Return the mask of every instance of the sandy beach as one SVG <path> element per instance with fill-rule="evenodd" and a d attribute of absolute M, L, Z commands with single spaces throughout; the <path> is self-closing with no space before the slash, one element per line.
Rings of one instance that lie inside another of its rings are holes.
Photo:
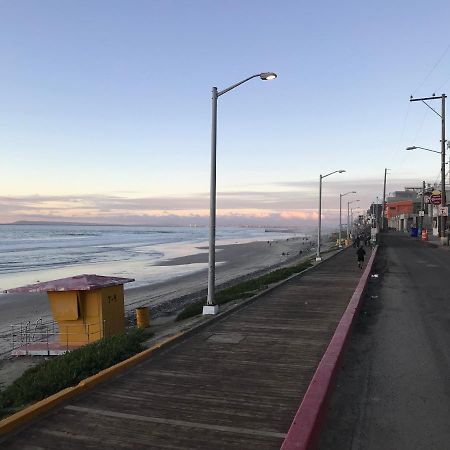
<path fill-rule="evenodd" d="M 308 254 L 312 244 L 302 237 L 292 237 L 287 239 L 271 241 L 261 241 L 239 244 L 221 245 L 217 246 L 216 259 L 217 264 L 216 277 L 217 286 L 225 286 L 233 281 L 250 277 L 282 265 L 292 263 Z M 203 268 L 198 271 L 170 279 L 170 280 L 136 288 L 129 285 L 125 291 L 125 305 L 127 313 L 131 316 L 136 306 L 150 306 L 152 318 L 164 314 L 172 313 L 191 301 L 206 293 L 207 281 L 207 269 Z M 0 354 L 7 352 L 10 348 L 9 335 L 11 324 L 30 320 L 32 323 L 42 317 L 44 321 L 51 320 L 50 310 L 46 294 L 2 294 L 0 298 L 1 315 L 0 320 Z M 208 255 L 205 247 L 198 246 L 199 253 L 158 262 L 157 266 L 178 266 L 194 264 L 201 264 L 202 268 L 208 260 Z"/>

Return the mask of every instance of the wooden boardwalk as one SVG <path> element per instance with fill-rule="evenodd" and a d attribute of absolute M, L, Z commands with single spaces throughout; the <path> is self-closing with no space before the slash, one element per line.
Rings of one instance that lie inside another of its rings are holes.
<path fill-rule="evenodd" d="M 279 449 L 317 366 L 347 305 L 362 273 L 356 266 L 355 252 L 351 249 L 339 254 L 303 275 L 293 279 L 264 295 L 256 301 L 164 350 L 122 375 L 69 402 L 0 443 L 0 447 L 6 449 L 194 449 Z"/>

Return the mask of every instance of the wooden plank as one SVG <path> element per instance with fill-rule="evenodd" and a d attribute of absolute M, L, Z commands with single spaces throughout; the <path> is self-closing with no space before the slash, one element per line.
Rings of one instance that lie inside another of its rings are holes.
<path fill-rule="evenodd" d="M 212 324 L 179 344 L 141 363 L 132 370 L 98 387 L 2 443 L 5 449 L 18 448 L 31 437 L 36 448 L 56 448 L 53 443 L 58 441 L 58 448 L 76 449 L 93 448 L 165 448 L 278 449 L 324 352 L 362 273 L 356 266 L 353 253 L 346 250 L 303 276 L 294 278 L 240 311 Z M 221 339 L 210 339 L 218 335 Z"/>

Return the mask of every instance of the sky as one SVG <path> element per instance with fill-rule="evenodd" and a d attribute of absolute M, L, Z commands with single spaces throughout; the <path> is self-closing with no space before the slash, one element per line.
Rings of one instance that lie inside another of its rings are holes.
<path fill-rule="evenodd" d="M 326 177 L 323 184 L 323 221 L 329 224 L 338 223 L 340 193 L 358 191 L 344 198 L 343 210 L 350 199 L 364 209 L 382 196 L 384 169 L 389 168 L 387 192 L 439 180 L 440 156 L 421 151 L 407 152 L 405 147 L 415 145 L 440 150 L 440 118 L 420 102 L 411 103 L 408 98 L 448 93 L 450 86 L 450 39 L 439 21 L 450 16 L 450 3 L 445 0 L 314 1 L 192 0 L 0 0 L 0 223 L 22 220 L 44 220 L 167 225 L 207 224 L 209 211 L 211 87 L 221 90 L 253 74 L 273 70 L 279 77 L 271 82 L 254 79 L 219 98 L 217 154 L 218 225 L 304 226 L 317 222 L 319 175 L 343 168 L 347 172 Z"/>

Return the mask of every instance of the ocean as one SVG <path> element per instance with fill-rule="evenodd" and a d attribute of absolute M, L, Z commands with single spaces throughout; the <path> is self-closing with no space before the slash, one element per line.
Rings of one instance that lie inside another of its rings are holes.
<path fill-rule="evenodd" d="M 208 229 L 201 227 L 173 227 L 70 225 L 0 225 L 0 291 L 28 284 L 87 273 L 135 278 L 136 282 L 132 283 L 132 287 L 147 285 L 204 269 L 208 264 L 201 263 L 167 266 L 157 266 L 160 261 L 207 251 Z M 218 227 L 216 235 L 218 245 L 284 238 L 294 236 L 283 231 L 267 233 L 262 228 L 244 228 Z"/>

